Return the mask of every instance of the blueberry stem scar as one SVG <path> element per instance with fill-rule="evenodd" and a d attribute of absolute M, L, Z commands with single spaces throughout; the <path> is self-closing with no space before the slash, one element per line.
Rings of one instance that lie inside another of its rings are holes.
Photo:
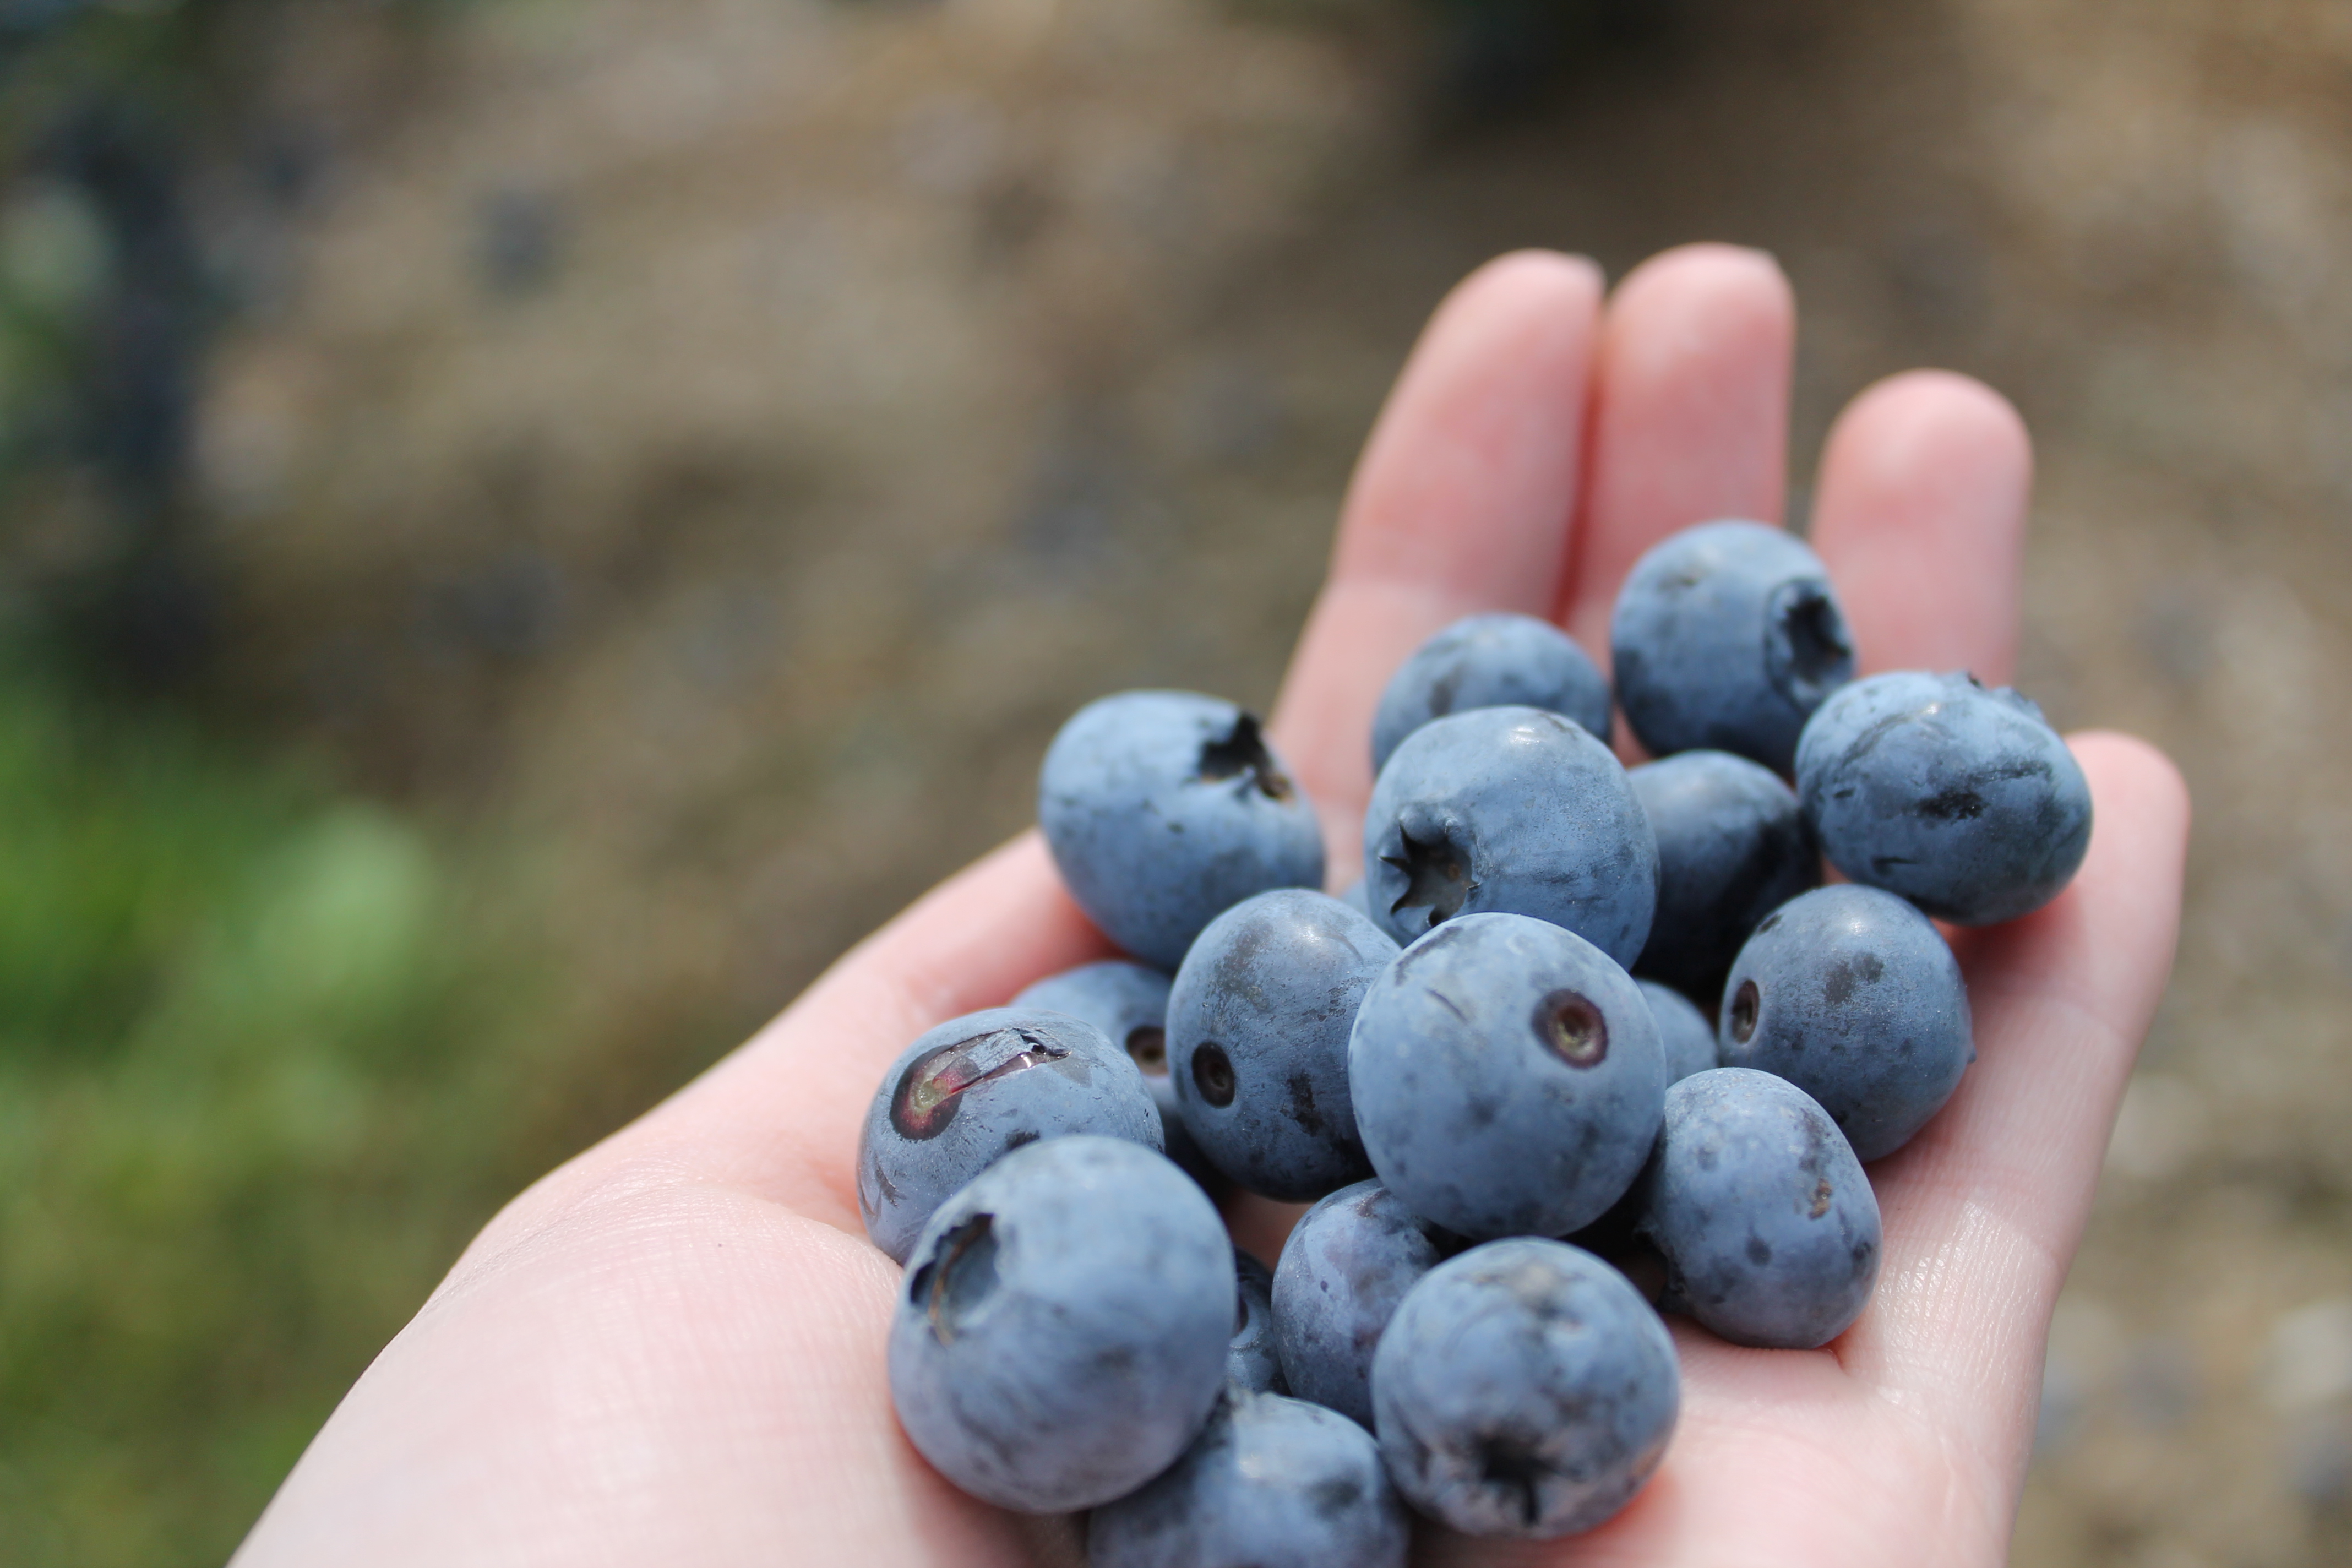
<path fill-rule="evenodd" d="M 1407 889 L 1391 907 L 1391 915 L 1413 907 L 1426 907 L 1431 910 L 1428 924 L 1433 927 L 1458 914 L 1475 885 L 1451 841 L 1443 835 L 1425 841 L 1401 831 L 1403 857 L 1382 856 L 1383 862 L 1404 871 L 1408 879 Z"/>
<path fill-rule="evenodd" d="M 1294 789 L 1290 780 L 1276 767 L 1273 756 L 1264 742 L 1256 717 L 1244 711 L 1236 718 L 1230 732 L 1203 745 L 1197 768 L 1197 777 L 1207 783 L 1240 777 L 1269 799 L 1279 802 L 1289 798 Z"/>

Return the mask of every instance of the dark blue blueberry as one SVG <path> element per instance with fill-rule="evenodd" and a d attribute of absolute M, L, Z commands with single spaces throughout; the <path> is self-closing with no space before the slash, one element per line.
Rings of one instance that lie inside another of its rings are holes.
<path fill-rule="evenodd" d="M 1643 980 L 1636 982 L 1657 1026 L 1670 1084 L 1717 1066 L 1717 1031 L 1698 1007 L 1678 991 L 1654 981 Z"/>
<path fill-rule="evenodd" d="M 1095 1510 L 1087 1521 L 1087 1568 L 1404 1568 L 1410 1545 L 1410 1521 L 1385 1471 L 1378 1446 L 1363 1427 L 1315 1405 L 1274 1394 L 1233 1394 L 1179 1464 L 1140 1491 Z"/>
<path fill-rule="evenodd" d="M 1201 934 L 1176 976 L 1169 1000 L 1168 1061 L 1184 1121 L 1194 1141 L 1218 1169 L 1248 1190 L 1287 1201 L 1309 1200 L 1370 1173 L 1356 1126 L 1349 1083 L 1349 1036 L 1360 998 L 1398 949 L 1370 921 L 1336 899 L 1303 889 L 1281 889 L 1256 896 L 1223 913 Z"/>
<path fill-rule="evenodd" d="M 1255 1256 L 1234 1249 L 1239 1300 L 1227 1359 L 1227 1380 L 1252 1393 L 1286 1394 L 1276 1335 L 1271 1296 L 1274 1276 Z"/>
<path fill-rule="evenodd" d="M 1095 1027 L 1067 1015 L 1034 1009 L 1009 1008 L 981 1011 L 940 1024 L 907 1047 L 882 1079 L 861 1131 L 856 1173 L 860 1209 L 870 1238 L 896 1261 L 904 1262 L 915 1237 L 939 1205 L 1006 1152 L 1028 1143 L 1074 1133 L 1093 1133 L 1129 1140 L 1156 1152 L 1161 1148 L 1159 1115 L 1136 1066 Z"/>
<path fill-rule="evenodd" d="M 1139 963 L 1115 960 L 1087 964 L 1039 981 L 1014 996 L 1012 1005 L 1065 1013 L 1092 1025 L 1124 1049 L 1141 1073 L 1160 1115 L 1164 1152 L 1204 1186 L 1220 1187 L 1223 1179 L 1194 1143 L 1181 1121 L 1175 1090 L 1169 1076 L 1165 1041 L 1166 1005 L 1171 982 L 1166 974 Z"/>
<path fill-rule="evenodd" d="M 1956 959 L 1932 922 L 1906 901 L 1876 889 L 1840 883 L 1802 895 L 1767 918 L 1739 953 L 1728 978 L 1719 1022 L 1718 1059 L 1723 1066 L 1759 1069 L 1789 1080 L 1822 1104 L 1864 1163 L 1877 1160 L 1903 1146 L 1949 1098 L 1974 1055 L 1968 994 Z"/>
<path fill-rule="evenodd" d="M 1881 1262 L 1881 1223 L 1874 1194 L 1854 1154 L 1826 1112 L 1801 1089 L 1769 1074 L 1729 1067 L 1687 1078 L 1669 1089 L 1661 1136 L 1643 1182 L 1643 1230 L 1667 1261 L 1666 1304 L 1737 1344 L 1806 1350 L 1827 1343 L 1854 1321 L 1869 1299 Z"/>
<path fill-rule="evenodd" d="M 1636 737 L 1655 756 L 1704 747 L 1731 752 L 1786 773 L 1806 720 L 1831 692 L 1852 679 L 1854 651 L 1822 561 L 1804 542 L 1781 529 L 1750 521 L 1726 521 L 1688 528 L 1660 542 L 1637 562 L 1618 595 L 1612 616 L 1612 645 L 1617 698 Z"/>
<path fill-rule="evenodd" d="M 1157 1152 L 1120 1140 L 1076 1135 L 1026 1147 L 992 1166 L 939 1209 L 914 1245 L 888 1340 L 888 1375 L 899 1422 L 919 1450 L 948 1480 L 980 1500 L 1024 1512 L 1062 1512 L 1096 1506 L 1130 1492 L 1172 1464 L 1202 1428 L 1223 1392 L 1237 1296 L 1233 1248 L 1217 1211 L 1199 1187 Z"/>
<path fill-rule="evenodd" d="M 1592 1529 L 1620 1510 L 1654 1470 L 1664 1452 L 1679 1412 L 1679 1366 L 1663 1321 L 1622 1275 L 1587 1251 L 1550 1239 L 1515 1239 L 1487 1243 L 1437 1267 L 1407 1294 L 1377 1350 L 1373 1375 L 1376 1428 L 1391 1477 L 1408 1502 L 1448 1526 L 1474 1535 L 1547 1539 Z"/>
<path fill-rule="evenodd" d="M 1293 1395 L 1333 1409 L 1370 1427 L 1373 1417 L 1370 1386 L 1372 1358 L 1382 1331 L 1408 1289 L 1464 1242 L 1418 1217 L 1377 1181 L 1365 1181 L 1328 1194 L 1297 1220 L 1274 1272 L 1273 1296 L 1276 1332 L 1286 1379 Z"/>
<path fill-rule="evenodd" d="M 1369 898 L 1368 885 L 1363 878 L 1360 877 L 1338 896 L 1340 900 L 1370 918 L 1375 918 Z"/>
<path fill-rule="evenodd" d="M 1634 768 L 1627 774 L 1655 836 L 1660 868 L 1659 902 L 1648 941 L 1633 967 L 1635 973 L 1664 981 L 1689 994 L 1713 999 L 1739 945 L 1770 910 L 1821 882 L 1820 857 L 1793 791 L 1768 768 L 1721 751 L 1692 751 Z"/>
<path fill-rule="evenodd" d="M 1545 620 L 1507 612 L 1465 616 L 1429 638 L 1400 667 L 1383 691 L 1372 722 L 1372 765 L 1376 774 L 1405 736 L 1431 720 L 1480 708 L 1501 706 L 1532 707 L 1563 714 L 1607 743 L 1612 731 L 1612 697 L 1609 684 L 1589 655 L 1563 632 Z"/>
<path fill-rule="evenodd" d="M 1658 890 L 1656 843 L 1623 770 L 1609 749 L 1583 728 L 1556 714 L 1526 707 L 1493 707 L 1433 721 L 1414 731 L 1396 751 L 1376 782 L 1363 829 L 1368 895 L 1375 918 L 1400 942 L 1409 942 L 1450 918 L 1471 913 L 1508 912 L 1550 921 L 1591 942 L 1620 964 L 1631 964 L 1648 937 Z"/>
<path fill-rule="evenodd" d="M 1412 945 L 1376 980 L 1359 1009 L 1349 1059 L 1357 1121 L 1366 1151 L 1382 1183 L 1416 1215 L 1467 1237 L 1566 1234 L 1598 1218 L 1631 1186 L 1658 1130 L 1667 1079 L 1664 1052 L 1651 1008 L 1633 980 L 1592 944 L 1554 925 L 1514 914 L 1461 916 Z"/>
<path fill-rule="evenodd" d="M 1172 971 L 1202 927 L 1226 908 L 1269 888 L 1321 886 L 1325 858 L 1314 809 L 1261 736 L 1257 721 L 1228 701 L 1181 691 L 1132 691 L 1089 703 L 1064 725 L 1048 750 L 1040 776 L 1039 821 L 1059 870 L 1076 902 L 1112 941 L 1149 963 Z"/>
<path fill-rule="evenodd" d="M 1994 924 L 2027 913 L 2052 900 L 2075 873 L 2087 849 L 2094 811 L 2086 779 L 2071 752 L 2033 703 L 2009 689 L 1988 689 L 1966 675 L 1896 671 L 1855 683 L 1824 704 L 1806 729 L 1796 763 L 1799 795 L 1826 855 L 1850 879 L 1903 895 L 1936 917 L 1966 925 Z"/>

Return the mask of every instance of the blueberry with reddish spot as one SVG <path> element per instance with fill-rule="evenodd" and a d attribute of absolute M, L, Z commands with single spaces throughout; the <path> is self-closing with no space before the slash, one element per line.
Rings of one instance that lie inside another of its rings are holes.
<path fill-rule="evenodd" d="M 1658 1127 L 1668 1079 L 1656 1022 L 1635 982 L 1591 942 L 1553 924 L 1518 915 L 1480 914 L 1454 919 L 1407 948 L 1376 980 L 1359 1008 L 1349 1058 L 1358 1127 L 1380 1180 L 1417 1215 L 1470 1238 L 1563 1235 L 1597 1219 L 1627 1190 L 1643 1164 Z"/>
<path fill-rule="evenodd" d="M 1395 943 L 1366 917 L 1334 898 L 1304 889 L 1277 889 L 1253 898 L 1223 913 L 1201 934 L 1175 977 L 1167 1011 L 1170 1070 L 1186 1128 L 1213 1163 L 1244 1188 L 1285 1201 L 1307 1201 L 1370 1173 L 1349 1089 L 1349 1040 L 1358 1000 L 1398 951 Z"/>
<path fill-rule="evenodd" d="M 1407 736 L 1378 776 L 1363 826 L 1368 898 L 1376 920 L 1399 942 L 1410 942 L 1448 920 L 1474 913 L 1508 912 L 1550 921 L 1593 942 L 1620 964 L 1631 964 L 1650 933 L 1657 893 L 1658 863 L 1654 837 L 1621 764 L 1601 741 L 1559 714 L 1524 707 L 1492 707 L 1433 721 Z"/>
<path fill-rule="evenodd" d="M 1585 651 L 1558 627 L 1535 616 L 1489 612 L 1459 619 L 1423 642 L 1399 668 L 1383 691 L 1372 722 L 1372 766 L 1376 774 L 1405 737 L 1425 722 L 1457 712 L 1496 706 L 1526 706 L 1556 712 L 1574 721 L 1606 744 L 1612 732 L 1612 697 L 1609 682 Z"/>
<path fill-rule="evenodd" d="M 1028 1146 L 995 1163 L 939 1208 L 914 1245 L 888 1336 L 888 1379 L 901 1426 L 919 1450 L 951 1483 L 982 1500 L 1024 1512 L 1063 1512 L 1097 1506 L 1134 1490 L 1173 1463 L 1204 1426 L 1223 1391 L 1236 1298 L 1234 1251 L 1218 1212 L 1197 1185 L 1156 1152 L 1121 1140 L 1079 1135 Z"/>
<path fill-rule="evenodd" d="M 1657 1026 L 1668 1069 L 1668 1084 L 1717 1067 L 1717 1031 L 1698 1007 L 1678 991 L 1652 980 L 1638 980 L 1637 984 Z"/>
<path fill-rule="evenodd" d="M 1686 752 L 1630 770 L 1628 777 L 1655 837 L 1660 870 L 1659 901 L 1647 942 L 1633 967 L 1635 974 L 1661 980 L 1693 996 L 1713 1000 L 1741 942 L 1771 910 L 1820 882 L 1820 857 L 1794 792 L 1768 768 L 1724 751 Z"/>
<path fill-rule="evenodd" d="M 1614 605 L 1611 631 L 1616 696 L 1634 733 L 1654 756 L 1706 747 L 1733 752 L 1786 773 L 1805 722 L 1829 694 L 1852 679 L 1855 655 L 1822 562 L 1802 541 L 1779 528 L 1753 521 L 1723 521 L 1685 529 L 1653 546 L 1633 567 Z"/>
<path fill-rule="evenodd" d="M 1274 1322 L 1284 1373 L 1292 1394 L 1328 1407 L 1370 1427 L 1373 1418 L 1370 1387 L 1372 1359 L 1382 1332 L 1404 1295 L 1423 1275 L 1466 1243 L 1414 1215 L 1378 1181 L 1365 1181 L 1332 1193 L 1318 1202 L 1294 1224 L 1273 1276 Z"/>
<path fill-rule="evenodd" d="M 1129 1140 L 1157 1152 L 1162 1147 L 1159 1114 L 1135 1063 L 1092 1026 L 1067 1015 L 1031 1007 L 979 1011 L 939 1025 L 910 1044 L 885 1075 L 862 1127 L 856 1171 L 860 1210 L 871 1239 L 895 1260 L 905 1262 L 909 1246 L 937 1206 L 1006 1152 L 1029 1143 L 1075 1133 L 1094 1133 Z"/>
<path fill-rule="evenodd" d="M 1165 1023 L 1170 978 L 1159 971 L 1131 962 L 1114 960 L 1083 965 L 1035 983 L 1014 996 L 1012 1005 L 1061 1012 L 1091 1024 L 1125 1050 L 1142 1075 L 1160 1115 L 1164 1152 L 1204 1186 L 1220 1187 L 1222 1179 L 1185 1131 L 1166 1062 Z"/>
<path fill-rule="evenodd" d="M 1911 903 L 1878 889 L 1840 883 L 1801 895 L 1767 919 L 1740 951 L 1727 980 L 1718 1026 L 1718 1059 L 1722 1066 L 1762 1069 L 1790 1081 L 1820 1103 L 1865 1163 L 1886 1156 L 1906 1143 L 1948 1100 L 1974 1056 L 1969 996 L 1956 959 L 1934 924 Z"/>
<path fill-rule="evenodd" d="M 1988 689 L 1969 675 L 1911 672 L 1877 675 L 1841 690 L 1814 715 L 1797 753 L 1798 792 L 1827 856 L 1849 879 L 1900 894 L 1937 918 L 1968 926 L 2017 919 L 2052 900 L 2072 878 L 2086 853 L 2094 815 L 2083 769 L 2036 705 L 2009 688 Z"/>
<path fill-rule="evenodd" d="M 1364 1428 L 1315 1405 L 1275 1395 L 1234 1394 L 1177 1466 L 1133 1495 L 1094 1510 L 1087 1525 L 1087 1568 L 1404 1568 L 1410 1546 L 1411 1522 L 1385 1472 L 1378 1446 Z"/>
<path fill-rule="evenodd" d="M 1273 1274 L 1255 1257 L 1235 1248 L 1238 1299 L 1234 1334 L 1228 1350 L 1227 1374 L 1229 1382 L 1252 1393 L 1287 1394 L 1276 1342 L 1272 1303 Z"/>
<path fill-rule="evenodd" d="M 1662 1458 L 1679 1414 L 1679 1366 L 1671 1339 L 1657 1315 L 1622 1275 L 1590 1253 L 1553 1239 L 1510 1239 L 1477 1247 L 1434 1268 L 1405 1296 L 1376 1352 L 1372 1384 L 1378 1436 L 1390 1475 L 1409 1503 L 1453 1529 L 1475 1535 L 1547 1539 L 1593 1529 L 1630 1502 Z"/>
<path fill-rule="evenodd" d="M 1796 1086 L 1767 1073 L 1727 1067 L 1685 1079 L 1669 1089 L 1660 1138 L 1642 1182 L 1642 1230 L 1666 1260 L 1666 1310 L 1684 1311 L 1725 1339 L 1748 1346 L 1808 1349 L 1826 1343 L 1845 1330 L 1865 1307 L 1878 1274 L 1882 1251 L 1880 1214 L 1872 1187 L 1845 1139 L 1821 1106 Z"/>
<path fill-rule="evenodd" d="M 1320 888 L 1325 853 L 1316 813 L 1281 761 L 1265 742 L 1256 718 L 1223 700 L 1180 691 L 1129 691 L 1090 702 L 1063 726 L 1047 751 L 1039 779 L 1038 820 L 1061 875 L 1077 904 L 1112 941 L 1140 960 L 1172 971 L 1200 931 L 1221 911 L 1256 893 L 1281 887 Z"/>

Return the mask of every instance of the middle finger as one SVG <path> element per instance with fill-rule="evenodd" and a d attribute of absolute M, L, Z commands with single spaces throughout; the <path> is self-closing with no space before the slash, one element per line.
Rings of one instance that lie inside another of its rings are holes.
<path fill-rule="evenodd" d="M 1782 513 L 1795 317 L 1790 288 L 1771 258 L 1759 251 L 1709 243 L 1678 247 L 1647 260 L 1626 277 L 1612 297 L 1600 340 L 1584 490 L 1557 619 L 1606 668 L 1610 614 L 1615 593 L 1634 561 L 1660 537 L 1692 524 L 1729 516 L 1777 523 Z"/>

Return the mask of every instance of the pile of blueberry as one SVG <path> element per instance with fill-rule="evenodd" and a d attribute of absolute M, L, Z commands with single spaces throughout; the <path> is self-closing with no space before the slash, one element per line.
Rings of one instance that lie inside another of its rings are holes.
<path fill-rule="evenodd" d="M 1402 1563 L 1409 1507 L 1464 1532 L 1541 1539 L 1593 1528 L 1624 1506 L 1661 1461 L 1680 1407 L 1679 1366 L 1661 1310 L 1749 1347 L 1819 1347 L 1864 1310 L 1880 1268 L 1880 1213 L 1862 1165 L 1900 1149 L 1949 1099 L 1974 1054 L 1962 973 L 1931 917 L 1968 926 L 2013 919 L 2054 897 L 2085 853 L 2092 807 L 2082 772 L 2032 703 L 1961 675 L 1896 672 L 1857 681 L 1843 617 L 1818 557 L 1780 529 L 1727 521 L 1671 536 L 1637 563 L 1613 611 L 1614 689 L 1574 642 L 1538 619 L 1479 615 L 1440 632 L 1397 670 L 1378 708 L 1360 887 L 1328 897 L 1317 816 L 1247 712 L 1202 695 L 1144 690 L 1097 700 L 1063 727 L 1044 762 L 1039 812 L 1046 841 L 1076 902 L 1134 960 L 1091 963 L 923 1035 L 889 1068 L 864 1124 L 857 1185 L 870 1236 L 908 1270 L 889 1342 L 889 1380 L 903 1429 L 942 1475 L 978 1499 L 1034 1513 L 1086 1510 L 1093 1568 Z M 1234 1247 L 1215 1202 L 1234 1189 L 1312 1205 L 1271 1270 Z M 1610 749 L 1612 705 L 1658 761 L 1627 771 Z"/>

